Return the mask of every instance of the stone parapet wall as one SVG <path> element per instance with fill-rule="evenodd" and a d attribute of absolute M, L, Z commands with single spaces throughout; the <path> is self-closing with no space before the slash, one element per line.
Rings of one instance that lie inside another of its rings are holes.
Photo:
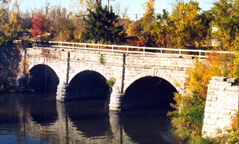
<path fill-rule="evenodd" d="M 239 103 L 238 101 L 239 97 L 239 87 L 238 85 L 234 85 L 235 83 L 235 79 L 233 78 L 228 78 L 224 77 L 214 76 L 210 82 L 208 86 L 208 90 L 205 109 L 204 115 L 204 119 L 202 131 L 202 136 L 205 137 L 209 136 L 210 137 L 215 137 L 221 134 L 226 132 L 226 129 L 230 127 L 231 123 L 231 116 L 237 112 Z"/>

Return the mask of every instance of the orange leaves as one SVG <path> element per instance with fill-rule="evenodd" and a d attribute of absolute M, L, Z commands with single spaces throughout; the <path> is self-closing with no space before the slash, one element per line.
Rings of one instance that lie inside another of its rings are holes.
<path fill-rule="evenodd" d="M 46 20 L 46 16 L 40 13 L 36 13 L 34 18 L 32 18 L 32 24 L 31 33 L 33 37 L 37 37 L 42 34 L 44 34 L 45 24 Z"/>
<path fill-rule="evenodd" d="M 173 15 L 169 18 L 173 21 L 176 28 L 175 30 L 178 34 L 177 38 L 178 42 L 178 46 L 185 47 L 185 46 L 196 45 L 200 42 L 205 35 L 203 35 L 202 30 L 203 32 L 202 23 L 200 19 L 198 19 L 199 15 L 199 10 L 200 10 L 198 2 L 194 1 L 189 1 L 191 2 L 185 3 L 184 1 L 180 1 L 173 10 L 172 14 Z"/>
<path fill-rule="evenodd" d="M 231 120 L 232 124 L 231 122 L 231 127 L 236 130 L 239 128 L 239 117 L 238 112 L 236 112 L 231 116 Z"/>
<path fill-rule="evenodd" d="M 144 15 L 142 23 L 143 25 L 144 31 L 149 31 L 150 29 L 150 25 L 153 20 L 154 20 L 154 16 L 155 12 L 154 5 L 155 0 L 150 0 L 147 2 L 145 2 L 145 11 L 146 11 Z"/>
<path fill-rule="evenodd" d="M 195 60 L 194 68 L 189 68 L 187 72 L 188 76 L 188 77 L 186 80 L 187 85 L 189 90 L 193 90 L 197 89 L 199 94 L 203 100 L 204 99 L 205 99 L 207 92 L 207 87 L 213 75 L 214 76 L 228 76 L 228 69 L 229 63 L 227 60 L 225 55 L 215 54 L 217 53 L 214 53 L 210 54 L 206 60 L 207 61 L 202 61 L 198 59 Z"/>

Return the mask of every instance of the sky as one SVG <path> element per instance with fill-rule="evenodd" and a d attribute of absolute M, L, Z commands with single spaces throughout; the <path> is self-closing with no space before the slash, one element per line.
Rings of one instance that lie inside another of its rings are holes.
<path fill-rule="evenodd" d="M 114 7 L 118 2 L 120 5 L 122 10 L 123 9 L 128 7 L 128 17 L 129 17 L 133 20 L 137 19 L 136 18 L 136 13 L 138 18 L 143 17 L 144 12 L 143 5 L 147 0 L 110 0 L 110 5 L 112 5 Z M 23 11 L 27 11 L 25 10 L 31 11 L 31 9 L 40 8 L 45 6 L 46 2 L 46 0 L 18 0 L 18 1 L 20 4 L 20 9 Z M 155 13 L 162 13 L 163 9 L 165 9 L 170 12 L 172 11 L 173 3 L 176 1 L 174 0 L 155 0 Z M 50 6 L 59 5 L 60 3 L 62 7 L 66 7 L 67 9 L 71 9 L 72 3 L 69 2 L 73 0 L 48 0 L 48 1 L 50 4 Z M 199 7 L 203 9 L 201 10 L 209 10 L 212 6 L 212 2 L 216 0 L 195 0 L 199 2 Z M 108 0 L 102 0 L 103 4 L 104 5 L 108 3 Z M 190 0 L 184 0 L 186 2 Z M 13 1 L 15 0 L 11 0 Z"/>

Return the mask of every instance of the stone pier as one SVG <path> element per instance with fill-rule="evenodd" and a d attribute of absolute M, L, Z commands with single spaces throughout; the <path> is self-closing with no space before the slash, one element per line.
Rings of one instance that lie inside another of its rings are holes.
<path fill-rule="evenodd" d="M 21 50 L 20 53 L 20 59 L 21 57 L 19 64 L 19 70 L 16 80 L 16 91 L 19 92 L 29 92 L 28 85 L 27 80 L 28 82 L 28 73 L 25 71 L 29 70 L 25 68 L 27 68 L 26 65 L 27 60 L 26 53 L 27 53 L 26 50 Z"/>
<path fill-rule="evenodd" d="M 210 82 L 208 86 L 208 90 L 205 109 L 204 115 L 204 119 L 202 131 L 202 136 L 205 137 L 215 137 L 222 134 L 226 132 L 226 130 L 230 127 L 231 123 L 231 116 L 237 112 L 238 111 L 239 101 L 239 86 L 234 84 L 236 82 L 235 78 L 228 78 L 224 77 L 214 76 Z"/>

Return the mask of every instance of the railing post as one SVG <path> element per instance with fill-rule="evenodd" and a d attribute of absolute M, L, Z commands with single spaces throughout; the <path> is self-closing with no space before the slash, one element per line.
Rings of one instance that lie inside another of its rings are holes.
<path fill-rule="evenodd" d="M 163 49 L 161 47 L 161 54 L 163 54 Z"/>
<path fill-rule="evenodd" d="M 100 44 L 98 44 L 98 53 L 100 50 Z"/>
<path fill-rule="evenodd" d="M 182 54 L 181 47 L 179 53 L 181 56 Z"/>
<path fill-rule="evenodd" d="M 114 46 L 112 44 L 112 53 L 114 53 Z"/>
<path fill-rule="evenodd" d="M 73 51 L 75 51 L 75 45 L 73 41 Z"/>
<path fill-rule="evenodd" d="M 63 51 L 62 44 L 62 42 L 60 42 L 61 44 L 61 51 Z"/>
<path fill-rule="evenodd" d="M 145 47 L 143 47 L 143 55 L 145 55 Z"/>
<path fill-rule="evenodd" d="M 127 47 L 127 55 L 129 52 L 129 47 Z"/>
<path fill-rule="evenodd" d="M 201 59 L 201 48 L 199 51 L 199 59 Z"/>
<path fill-rule="evenodd" d="M 86 50 L 86 46 L 87 44 L 85 42 L 85 52 Z"/>

